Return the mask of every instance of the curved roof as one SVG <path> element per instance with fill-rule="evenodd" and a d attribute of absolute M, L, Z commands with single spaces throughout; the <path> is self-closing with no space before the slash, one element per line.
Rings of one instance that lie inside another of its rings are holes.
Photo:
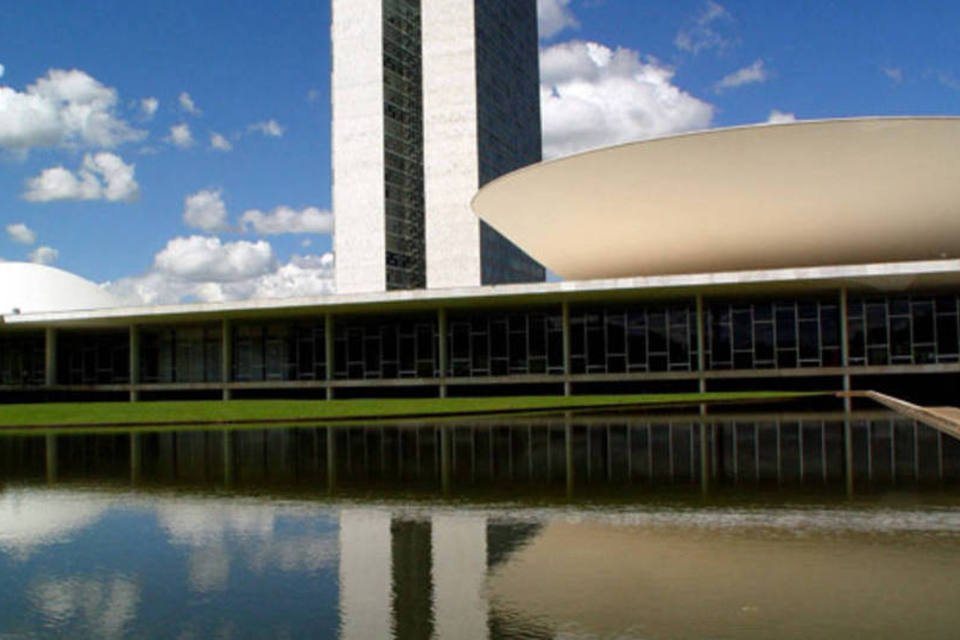
<path fill-rule="evenodd" d="M 960 118 L 872 118 L 818 121 L 730 128 L 627 144 L 530 166 L 502 177 L 483 187 L 472 205 L 479 216 L 542 263 L 565 278 L 579 279 L 936 259 L 960 256 Z"/>
<path fill-rule="evenodd" d="M 12 262 L 0 262 L 0 314 L 108 308 L 119 306 L 118 300 L 94 283 L 68 272 L 51 267 L 32 263 Z"/>

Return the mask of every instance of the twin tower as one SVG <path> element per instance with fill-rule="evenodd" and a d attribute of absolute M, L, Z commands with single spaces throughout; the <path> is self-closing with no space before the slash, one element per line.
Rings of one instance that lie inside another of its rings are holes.
<path fill-rule="evenodd" d="M 544 268 L 473 214 L 469 204 L 479 187 L 501 175 L 541 159 L 537 12 L 535 0 L 332 0 L 333 198 L 337 293 L 354 293 L 404 289 L 460 287 L 545 280 Z"/>

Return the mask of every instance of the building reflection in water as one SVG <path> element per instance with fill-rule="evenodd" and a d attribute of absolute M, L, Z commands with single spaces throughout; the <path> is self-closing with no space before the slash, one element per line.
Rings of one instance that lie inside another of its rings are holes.
<path fill-rule="evenodd" d="M 760 637 L 784 630 L 813 635 L 864 625 L 863 616 L 843 613 L 866 610 L 889 626 L 872 631 L 910 633 L 893 614 L 922 606 L 927 596 L 960 597 L 948 568 L 960 562 L 959 517 L 954 510 L 873 512 L 848 499 L 910 488 L 952 488 L 960 478 L 960 443 L 920 424 L 885 413 L 868 414 L 599 417 L 573 416 L 516 421 L 320 427 L 286 429 L 68 434 L 0 437 L 0 560 L 9 589 L 31 584 L 23 596 L 56 631 L 74 631 L 64 621 L 82 614 L 95 617 L 86 628 L 106 637 L 157 632 L 142 626 L 157 598 L 156 582 L 171 581 L 158 592 L 197 594 L 223 604 L 216 616 L 205 614 L 179 631 L 207 634 L 242 625 L 241 615 L 260 617 L 273 598 L 259 588 L 334 594 L 324 605 L 341 638 L 469 638 L 706 635 L 746 624 L 737 634 Z M 72 554 L 71 544 L 88 533 L 84 554 L 121 522 L 116 513 L 149 512 L 156 539 L 184 555 L 177 570 L 122 564 L 106 546 L 76 574 L 22 575 L 49 549 Z M 306 608 L 289 610 L 270 629 L 279 634 L 315 629 L 317 612 Z M 778 500 L 774 509 L 729 501 L 745 492 Z M 926 620 L 932 633 L 956 624 L 947 608 Z M 800 496 L 822 496 L 815 511 L 783 507 Z M 892 526 L 922 558 L 893 554 L 902 540 L 887 535 Z M 894 604 L 886 596 L 904 579 L 935 589 L 899 590 Z M 18 613 L 13 609 L 0 616 L 0 628 Z M 803 531 L 803 545 L 788 541 Z"/>
<path fill-rule="evenodd" d="M 627 418 L 570 417 L 501 423 L 344 426 L 281 429 L 157 432 L 93 435 L 54 434 L 0 438 L 0 483 L 42 479 L 51 485 L 85 482 L 145 487 L 187 487 L 257 493 L 345 495 L 375 493 L 385 496 L 448 493 L 489 498 L 499 491 L 515 496 L 526 492 L 589 497 L 595 491 L 634 485 L 696 485 L 704 489 L 757 485 L 798 485 L 856 490 L 906 483 L 935 484 L 960 480 L 960 442 L 924 425 L 884 413 L 875 414 L 717 417 L 706 421 L 694 416 Z"/>

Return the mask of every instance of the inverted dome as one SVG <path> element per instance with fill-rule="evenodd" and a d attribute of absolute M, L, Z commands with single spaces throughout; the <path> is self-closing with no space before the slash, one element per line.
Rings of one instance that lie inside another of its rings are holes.
<path fill-rule="evenodd" d="M 95 284 L 78 276 L 56 268 L 31 263 L 13 262 L 0 262 L 0 314 L 44 312 L 120 307 L 118 300 Z"/>
<path fill-rule="evenodd" d="M 476 214 L 562 278 L 577 279 L 661 275 L 938 259 L 960 255 L 960 118 L 866 118 L 730 128 L 633 143 L 537 164 L 506 175 L 483 187 L 472 203 Z"/>

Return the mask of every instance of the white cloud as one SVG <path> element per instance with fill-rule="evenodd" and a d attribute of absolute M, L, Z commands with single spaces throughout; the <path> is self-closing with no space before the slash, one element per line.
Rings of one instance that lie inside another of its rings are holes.
<path fill-rule="evenodd" d="M 274 269 L 275 260 L 271 246 L 265 241 L 252 242 L 242 241 L 222 243 L 219 238 L 198 236 L 173 238 L 155 257 L 154 266 L 156 271 L 188 281 L 195 282 L 211 281 L 220 283 L 241 281 L 265 275 Z"/>
<path fill-rule="evenodd" d="M 23 198 L 33 202 L 46 202 L 58 200 L 104 200 L 112 202 L 131 202 L 137 199 L 140 193 L 139 186 L 135 179 L 135 165 L 126 163 L 117 155 L 107 152 L 101 152 L 96 154 L 86 154 L 78 171 L 74 173 L 61 166 L 45 169 L 39 176 L 29 179 Z"/>
<path fill-rule="evenodd" d="M 285 129 L 274 119 L 270 119 L 268 120 L 259 122 L 252 124 L 247 127 L 247 132 L 257 132 L 270 137 L 281 137 L 284 133 Z"/>
<path fill-rule="evenodd" d="M 774 109 L 770 113 L 766 122 L 769 124 L 782 124 L 795 122 L 797 119 L 795 114 Z"/>
<path fill-rule="evenodd" d="M 748 66 L 737 70 L 725 76 L 715 84 L 715 90 L 719 92 L 728 89 L 736 88 L 744 85 L 765 82 L 769 77 L 763 59 L 758 59 Z"/>
<path fill-rule="evenodd" d="M 541 52 L 541 105 L 543 125 L 543 152 L 545 157 L 552 158 L 592 148 L 709 127 L 713 115 L 713 107 L 672 84 L 674 72 L 654 59 L 642 60 L 636 51 L 624 48 L 614 50 L 594 42 L 572 41 L 545 48 Z"/>
<path fill-rule="evenodd" d="M 194 140 L 189 125 L 185 123 L 180 123 L 170 127 L 169 134 L 165 140 L 170 143 L 180 148 L 187 148 L 193 146 Z"/>
<path fill-rule="evenodd" d="M 198 115 L 202 112 L 196 105 L 189 93 L 182 91 L 178 98 L 178 101 L 182 109 L 186 112 L 192 115 Z"/>
<path fill-rule="evenodd" d="M 37 238 L 36 233 L 23 223 L 8 224 L 5 228 L 10 239 L 15 242 L 26 245 L 31 245 L 35 243 Z"/>
<path fill-rule="evenodd" d="M 261 246 L 268 243 L 229 243 L 222 245 L 215 239 L 201 237 L 202 243 L 185 238 L 177 238 L 157 255 L 152 269 L 142 276 L 132 277 L 104 284 L 106 291 L 132 304 L 168 304 L 190 301 L 212 302 L 256 298 L 284 298 L 326 295 L 334 291 L 334 261 L 331 252 L 318 256 L 294 256 L 285 264 L 259 262 L 260 269 L 248 269 L 242 275 L 239 269 L 229 270 L 224 274 L 206 266 L 213 262 L 224 259 L 234 245 Z M 175 254 L 179 257 L 189 253 L 192 263 L 201 267 L 186 269 L 172 269 L 167 263 Z M 181 245 L 189 243 L 189 247 L 170 247 L 179 241 Z"/>
<path fill-rule="evenodd" d="M 38 147 L 72 146 L 115 147 L 125 142 L 142 140 L 147 135 L 145 131 L 135 129 L 116 115 L 117 90 L 105 86 L 81 70 L 61 70 L 53 69 L 22 92 L 0 85 L 0 147 L 23 151 Z"/>
<path fill-rule="evenodd" d="M 5 72 L 5 68 L 4 65 L 0 64 L 0 78 L 2 78 Z"/>
<path fill-rule="evenodd" d="M 315 207 L 308 207 L 299 211 L 285 206 L 280 206 L 267 213 L 257 210 L 248 210 L 242 216 L 240 222 L 243 232 L 253 232 L 263 235 L 269 235 L 293 233 L 332 233 L 333 218 L 331 212 L 321 210 Z"/>
<path fill-rule="evenodd" d="M 43 265 L 48 265 L 54 263 L 59 256 L 59 251 L 49 246 L 39 246 L 28 255 L 31 262 Z"/>
<path fill-rule="evenodd" d="M 902 69 L 898 67 L 882 67 L 881 70 L 884 75 L 892 81 L 897 84 L 901 83 L 904 78 L 904 74 Z"/>
<path fill-rule="evenodd" d="M 674 44 L 678 49 L 696 54 L 702 51 L 713 49 L 723 50 L 733 45 L 736 41 L 723 33 L 723 25 L 732 22 L 732 18 L 728 11 L 721 5 L 713 0 L 708 0 L 699 14 L 684 28 L 679 31 L 675 37 Z"/>
<path fill-rule="evenodd" d="M 578 28 L 580 25 L 570 8 L 570 0 L 537 0 L 539 31 L 540 38 L 548 39 L 569 28 Z"/>
<path fill-rule="evenodd" d="M 217 231 L 224 231 L 229 229 L 227 209 L 223 201 L 220 190 L 201 190 L 186 197 L 184 202 L 183 221 L 190 227 L 210 232 Z"/>
<path fill-rule="evenodd" d="M 148 120 L 153 118 L 157 111 L 159 106 L 159 101 L 154 97 L 141 98 L 140 107 L 141 115 L 144 119 Z"/>
<path fill-rule="evenodd" d="M 216 150 L 227 152 L 232 150 L 233 146 L 226 137 L 216 132 L 212 132 L 210 138 L 210 148 Z"/>

